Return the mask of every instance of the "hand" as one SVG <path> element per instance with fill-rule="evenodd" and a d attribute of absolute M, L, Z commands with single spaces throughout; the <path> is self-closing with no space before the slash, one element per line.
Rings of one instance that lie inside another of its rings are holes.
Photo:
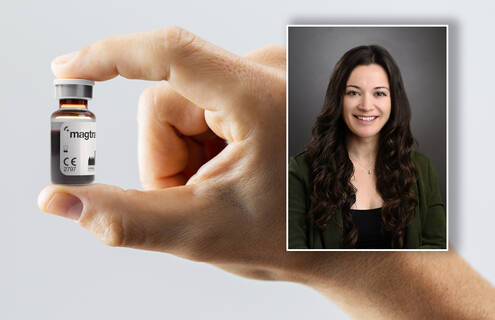
<path fill-rule="evenodd" d="M 51 67 L 58 78 L 83 78 L 100 81 L 111 79 L 119 74 L 127 78 L 167 81 L 150 88 L 142 94 L 139 104 L 139 169 L 144 191 L 130 190 L 104 185 L 73 186 L 55 185 L 46 187 L 39 196 L 39 206 L 44 211 L 72 218 L 107 244 L 168 252 L 186 258 L 210 263 L 234 273 L 249 277 L 303 282 L 321 292 L 355 318 L 427 319 L 466 318 L 480 319 L 494 313 L 495 289 L 475 272 L 454 252 L 286 252 L 285 221 L 285 54 L 282 48 L 273 46 L 260 49 L 241 58 L 212 45 L 177 27 L 169 27 L 154 32 L 125 35 L 104 39 L 74 54 L 57 58 Z"/>
<path fill-rule="evenodd" d="M 264 278 L 281 277 L 274 271 L 285 266 L 285 170 L 286 166 L 285 139 L 285 49 L 277 46 L 269 46 L 240 57 L 215 46 L 180 28 L 169 27 L 152 32 L 116 36 L 101 40 L 78 52 L 57 58 L 52 62 L 52 70 L 57 78 L 82 78 L 99 81 L 109 80 L 119 75 L 130 79 L 165 80 L 144 91 L 141 96 L 138 109 L 139 145 L 138 151 L 140 178 L 145 191 L 128 190 L 106 185 L 71 186 L 59 185 L 48 186 L 41 193 L 38 200 L 41 210 L 74 219 L 108 245 L 129 247 L 167 252 L 192 260 L 212 263 L 229 271 L 251 277 Z"/>

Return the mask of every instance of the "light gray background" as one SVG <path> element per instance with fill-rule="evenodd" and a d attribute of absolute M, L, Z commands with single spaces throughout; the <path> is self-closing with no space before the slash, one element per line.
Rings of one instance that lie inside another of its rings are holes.
<path fill-rule="evenodd" d="M 339 309 L 312 290 L 296 284 L 263 282 L 242 279 L 206 265 L 188 262 L 166 254 L 107 247 L 72 221 L 41 213 L 35 204 L 38 193 L 49 181 L 49 115 L 56 107 L 49 64 L 54 56 L 76 50 L 102 37 L 114 34 L 155 29 L 165 25 L 180 25 L 225 48 L 239 54 L 273 42 L 285 43 L 285 24 L 293 23 L 450 23 L 451 94 L 450 111 L 450 222 L 451 240 L 464 258 L 485 277 L 495 284 L 495 260 L 490 239 L 495 219 L 492 201 L 494 171 L 490 170 L 495 154 L 491 141 L 495 136 L 491 117 L 495 95 L 493 88 L 493 43 L 486 40 L 493 28 L 487 23 L 493 20 L 494 4 L 420 1 L 398 3 L 393 1 L 379 2 L 356 1 L 350 6 L 347 2 L 227 1 L 89 1 L 78 1 L 4 1 L 0 6 L 1 71 L 0 86 L 0 133 L 2 137 L 0 195 L 2 214 L 0 238 L 0 319 L 300 319 L 308 317 L 348 319 Z M 139 188 L 136 154 L 136 105 L 140 91 L 152 83 L 117 78 L 106 83 L 98 83 L 91 107 L 98 117 L 98 181 L 128 188 Z"/>
<path fill-rule="evenodd" d="M 446 87 L 447 27 L 312 27 L 290 26 L 288 33 L 289 98 L 288 102 L 289 126 L 289 157 L 303 151 L 311 136 L 311 132 L 317 117 L 321 111 L 330 76 L 335 65 L 345 52 L 354 47 L 361 45 L 377 44 L 386 48 L 399 66 L 411 107 L 412 116 L 411 123 L 411 130 L 418 143 L 415 148 L 430 158 L 438 174 L 441 193 L 445 202 L 446 188 L 446 108 L 447 92 Z"/>

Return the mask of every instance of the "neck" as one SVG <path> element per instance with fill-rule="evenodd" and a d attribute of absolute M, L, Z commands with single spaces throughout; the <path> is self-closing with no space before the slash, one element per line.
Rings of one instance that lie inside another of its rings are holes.
<path fill-rule="evenodd" d="M 375 161 L 378 151 L 378 146 L 379 136 L 377 135 L 372 137 L 362 138 L 352 134 L 349 134 L 346 139 L 346 144 L 349 156 L 363 163 L 371 163 Z"/>

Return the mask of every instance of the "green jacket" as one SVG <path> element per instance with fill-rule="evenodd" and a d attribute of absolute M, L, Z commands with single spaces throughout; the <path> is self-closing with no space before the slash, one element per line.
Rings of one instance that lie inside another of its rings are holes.
<path fill-rule="evenodd" d="M 343 231 L 337 226 L 342 224 L 342 215 L 339 210 L 325 230 L 321 231 L 314 226 L 312 221 L 307 221 L 306 215 L 311 205 L 310 199 L 312 174 L 305 152 L 300 154 L 290 158 L 289 165 L 289 249 L 334 249 L 343 248 Z M 416 166 L 419 176 L 414 188 L 419 204 L 416 208 L 416 213 L 412 223 L 406 227 L 404 249 L 446 249 L 446 216 L 438 185 L 438 178 L 428 158 L 417 152 L 413 152 L 411 156 Z"/>

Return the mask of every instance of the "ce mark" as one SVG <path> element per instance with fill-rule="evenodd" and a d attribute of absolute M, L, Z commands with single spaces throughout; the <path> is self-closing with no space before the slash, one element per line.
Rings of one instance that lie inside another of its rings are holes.
<path fill-rule="evenodd" d="M 76 163 L 77 157 L 69 158 L 70 157 L 65 157 L 63 161 L 63 162 L 65 166 L 69 166 L 69 159 L 70 161 L 70 165 L 75 166 L 76 166 Z"/>

